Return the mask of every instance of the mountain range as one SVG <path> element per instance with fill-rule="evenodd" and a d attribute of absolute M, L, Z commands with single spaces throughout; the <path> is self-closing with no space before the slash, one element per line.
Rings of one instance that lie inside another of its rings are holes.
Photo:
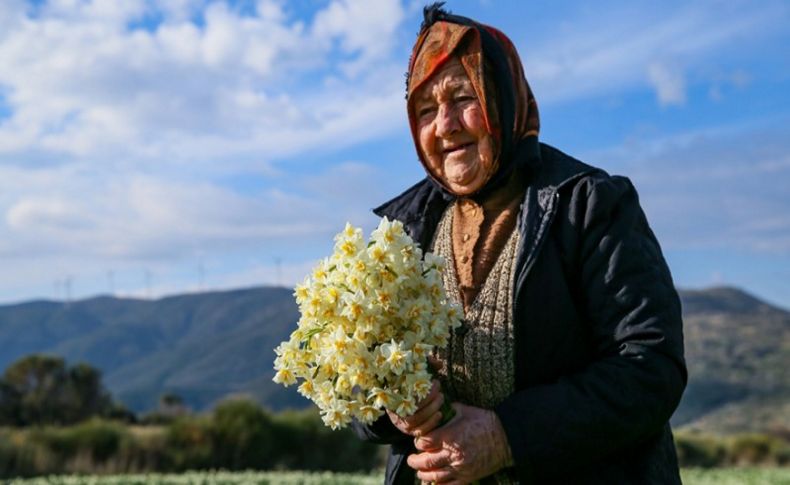
<path fill-rule="evenodd" d="M 310 404 L 291 389 L 272 383 L 274 347 L 289 336 L 299 316 L 290 288 L 261 287 L 228 291 L 186 294 L 154 300 L 142 300 L 103 296 L 72 302 L 34 301 L 0 307 L 0 370 L 24 355 L 47 352 L 65 357 L 68 363 L 83 361 L 102 370 L 105 384 L 115 398 L 139 413 L 154 409 L 162 393 L 178 393 L 193 410 L 204 410 L 230 395 L 245 394 L 274 410 Z M 701 290 L 681 290 L 689 384 L 673 420 L 673 425 L 722 433 L 746 431 L 790 431 L 790 312 L 768 304 L 736 288 L 726 287 Z"/>

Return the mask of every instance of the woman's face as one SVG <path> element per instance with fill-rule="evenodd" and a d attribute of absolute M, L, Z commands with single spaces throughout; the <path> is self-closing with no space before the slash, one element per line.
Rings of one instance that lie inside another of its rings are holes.
<path fill-rule="evenodd" d="M 431 173 L 440 180 L 453 192 L 458 195 L 472 194 L 481 188 L 490 177 L 494 161 L 492 140 L 485 127 L 483 111 L 472 85 L 460 61 L 455 58 L 449 61 L 415 92 L 413 110 L 417 123 L 420 149 Z"/>

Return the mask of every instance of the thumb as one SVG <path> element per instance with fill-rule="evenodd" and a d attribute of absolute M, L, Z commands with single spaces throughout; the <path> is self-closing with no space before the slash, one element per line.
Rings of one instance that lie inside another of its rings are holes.
<path fill-rule="evenodd" d="M 433 371 L 440 372 L 443 367 L 444 363 L 436 357 L 432 355 L 428 355 L 427 358 L 428 364 L 435 370 Z"/>

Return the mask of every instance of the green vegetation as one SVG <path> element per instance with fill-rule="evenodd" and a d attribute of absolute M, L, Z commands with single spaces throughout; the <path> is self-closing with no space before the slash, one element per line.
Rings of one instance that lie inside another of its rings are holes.
<path fill-rule="evenodd" d="M 88 477 L 72 476 L 57 476 L 28 479 L 19 479 L 10 481 L 9 485 L 190 485 L 194 484 L 209 485 L 339 485 L 380 485 L 384 479 L 381 475 L 349 474 L 325 472 L 220 472 L 192 472 L 176 475 L 153 474 L 139 475 L 92 476 Z"/>
<path fill-rule="evenodd" d="M 68 427 L 0 428 L 0 478 L 42 476 L 56 474 L 176 473 L 191 470 L 295 470 L 369 473 L 382 467 L 384 447 L 377 447 L 358 440 L 349 430 L 332 431 L 325 427 L 316 412 L 306 411 L 271 414 L 249 401 L 223 402 L 211 415 L 178 417 L 167 425 L 147 426 L 131 426 L 116 422 L 94 420 Z M 722 438 L 692 433 L 678 433 L 675 439 L 681 466 L 698 468 L 759 466 L 764 467 L 784 467 L 785 473 L 790 473 L 790 443 L 776 436 L 745 434 Z"/>
<path fill-rule="evenodd" d="M 287 412 L 272 415 L 253 402 L 241 400 L 231 400 L 219 404 L 212 414 L 200 416 L 182 416 L 163 426 L 130 426 L 120 423 L 96 419 L 68 427 L 0 428 L 0 478 L 40 476 L 54 474 L 104 474 L 166 472 L 218 469 L 235 470 L 292 470 L 348 472 L 368 472 L 383 466 L 381 448 L 358 440 L 350 430 L 332 431 L 324 426 L 316 411 Z"/>
<path fill-rule="evenodd" d="M 682 469 L 681 474 L 682 480 L 685 485 L 790 485 L 790 469 L 786 468 L 730 468 L 728 469 L 715 469 L 711 470 L 703 469 Z"/>
<path fill-rule="evenodd" d="M 334 474 L 330 472 L 307 473 L 301 472 L 190 472 L 185 474 L 173 475 L 152 474 L 142 475 L 89 476 L 56 476 L 28 479 L 19 479 L 10 481 L 9 485 L 190 485 L 195 484 L 212 485 L 378 485 L 384 480 L 380 474 Z M 733 468 L 712 470 L 696 469 L 683 469 L 681 473 L 684 485 L 790 485 L 790 469 L 768 468 Z"/>
<path fill-rule="evenodd" d="M 258 287 L 242 290 L 188 294 L 153 300 L 100 297 L 66 303 L 41 301 L 0 306 L 0 369 L 25 356 L 39 351 L 64 357 L 70 362 L 86 361 L 103 373 L 105 384 L 114 397 L 139 414 L 156 408 L 161 395 L 172 392 L 182 397 L 184 406 L 197 411 L 207 411 L 229 394 L 244 393 L 273 411 L 309 406 L 309 402 L 292 389 L 273 384 L 273 348 L 288 338 L 300 316 L 291 289 Z M 716 434 L 759 432 L 767 433 L 790 432 L 786 417 L 790 411 L 790 374 L 786 370 L 790 346 L 790 311 L 767 304 L 735 288 L 715 288 L 693 291 L 680 291 L 683 307 L 686 354 L 690 381 L 672 421 L 673 428 L 688 427 Z"/>
<path fill-rule="evenodd" d="M 208 410 L 228 395 L 245 393 L 274 411 L 307 406 L 308 402 L 292 388 L 286 389 L 271 382 L 273 375 L 274 347 L 289 336 L 300 316 L 290 288 L 261 287 L 228 291 L 184 294 L 155 300 L 101 297 L 69 302 L 35 301 L 12 305 L 0 305 L 0 370 L 26 355 L 43 352 L 64 357 L 70 362 L 85 361 L 102 371 L 105 383 L 113 396 L 137 414 L 156 408 L 160 396 L 171 391 L 182 397 L 187 407 L 198 411 Z"/>
<path fill-rule="evenodd" d="M 256 470 L 267 473 L 243 474 L 194 474 L 186 476 L 228 477 L 228 484 L 240 483 L 236 477 L 258 477 L 245 483 L 368 483 L 369 475 L 303 475 L 309 471 L 368 472 L 382 468 L 384 448 L 361 442 L 348 430 L 333 432 L 326 428 L 314 410 L 272 413 L 249 400 L 218 401 L 230 392 L 250 391 L 255 400 L 276 407 L 303 405 L 307 402 L 293 391 L 271 384 L 273 354 L 263 351 L 286 338 L 296 315 L 290 291 L 283 289 L 256 289 L 170 298 L 152 302 L 100 298 L 66 305 L 42 302 L 0 308 L 0 348 L 13 350 L 0 356 L 0 365 L 10 365 L 0 379 L 0 478 L 71 474 L 102 475 L 144 473 L 180 473 L 189 470 Z M 790 483 L 790 430 L 786 418 L 790 409 L 790 386 L 784 357 L 790 350 L 790 314 L 736 290 L 722 289 L 682 293 L 686 326 L 687 358 L 692 379 L 674 419 L 678 454 L 684 473 L 684 483 Z M 116 403 L 102 385 L 100 371 L 84 363 L 68 367 L 63 359 L 51 355 L 23 353 L 46 349 L 92 362 L 117 381 L 112 389 L 125 389 L 135 399 L 134 409 L 151 409 L 160 395 L 158 410 L 138 418 Z M 154 475 L 165 481 L 145 483 L 183 483 L 183 475 Z M 128 474 L 94 483 L 135 483 Z M 304 470 L 302 474 L 271 474 L 271 470 Z M 68 478 L 74 483 L 92 483 L 93 478 Z M 39 336 L 35 347 L 21 336 Z M 214 409 L 206 414 L 191 414 L 190 409 Z M 179 382 L 177 394 L 164 382 Z"/>
<path fill-rule="evenodd" d="M 678 457 L 681 466 L 702 468 L 742 466 L 790 466 L 790 442 L 778 436 L 752 433 L 748 434 L 740 434 L 723 437 L 690 432 L 676 432 L 675 440 Z"/>
<path fill-rule="evenodd" d="M 133 419 L 132 415 L 121 406 L 113 403 L 109 394 L 102 385 L 100 371 L 83 362 L 70 367 L 66 366 L 64 359 L 55 356 L 40 354 L 35 354 L 20 359 L 8 367 L 0 378 L 0 426 L 61 425 L 74 424 L 96 416 L 110 417 L 122 419 Z"/>

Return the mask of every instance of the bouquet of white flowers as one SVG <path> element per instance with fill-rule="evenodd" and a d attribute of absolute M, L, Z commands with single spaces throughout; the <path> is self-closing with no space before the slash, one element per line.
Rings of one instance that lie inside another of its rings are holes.
<path fill-rule="evenodd" d="M 461 325 L 461 309 L 447 300 L 441 278 L 444 259 L 427 252 L 423 257 L 421 249 L 405 232 L 401 223 L 384 218 L 366 245 L 361 230 L 348 224 L 335 238 L 334 254 L 322 261 L 294 292 L 301 315 L 297 329 L 276 350 L 274 381 L 288 386 L 301 380 L 298 391 L 318 405 L 325 424 L 334 429 L 345 427 L 353 417 L 364 423 L 372 423 L 388 409 L 403 417 L 414 414 L 418 403 L 430 392 L 432 375 L 426 359 L 435 347 L 446 347 L 451 329 Z"/>

